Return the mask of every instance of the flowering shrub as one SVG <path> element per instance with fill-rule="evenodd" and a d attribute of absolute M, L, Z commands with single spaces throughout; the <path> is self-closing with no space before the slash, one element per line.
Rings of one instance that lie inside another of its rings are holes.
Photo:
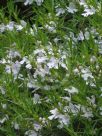
<path fill-rule="evenodd" d="M 73 1 L 67 0 L 62 1 L 54 0 L 56 1 L 44 0 L 26 0 L 22 1 L 25 7 L 27 4 L 32 6 L 32 12 L 36 15 L 32 18 L 27 19 L 32 22 L 26 22 L 23 18 L 19 19 L 15 13 L 17 13 L 16 8 L 14 11 L 10 10 L 9 17 L 6 16 L 4 10 L 0 10 L 0 59 L 0 133 L 1 135 L 34 136 L 65 136 L 72 135 L 70 136 L 85 135 L 102 135 L 102 98 L 102 84 L 101 86 L 102 78 L 102 38 L 101 21 L 102 17 L 101 12 L 101 2 L 96 1 L 78 0 Z M 11 21 L 12 15 L 14 19 Z M 10 6 L 9 1 L 8 4 Z"/>

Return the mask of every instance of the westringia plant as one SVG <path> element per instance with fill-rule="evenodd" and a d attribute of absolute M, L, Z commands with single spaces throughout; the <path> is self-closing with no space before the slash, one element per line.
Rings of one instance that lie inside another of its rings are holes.
<path fill-rule="evenodd" d="M 79 136 L 101 136 L 102 132 L 102 28 L 102 17 L 101 8 L 102 4 L 101 1 L 85 0 L 21 0 L 15 0 L 14 2 L 10 1 L 7 2 L 6 12 L 4 8 L 0 9 L 0 110 L 0 136 Z M 16 3 L 22 3 L 24 7 L 31 6 L 28 17 L 24 20 L 25 16 L 18 16 L 23 11 L 16 8 Z"/>

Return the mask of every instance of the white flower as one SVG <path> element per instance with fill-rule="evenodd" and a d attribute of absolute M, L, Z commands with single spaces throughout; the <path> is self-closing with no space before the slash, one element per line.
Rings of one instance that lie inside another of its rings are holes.
<path fill-rule="evenodd" d="M 12 21 L 10 22 L 8 22 L 10 23 L 6 25 L 7 30 L 8 30 L 12 31 L 14 28 L 14 22 Z"/>
<path fill-rule="evenodd" d="M 24 3 L 24 5 L 28 5 L 29 3 L 29 5 L 33 3 L 34 0 L 26 0 Z"/>
<path fill-rule="evenodd" d="M 0 31 L 1 33 L 5 31 L 5 27 L 6 28 L 4 24 L 2 24 L 4 23 L 0 24 Z"/>
<path fill-rule="evenodd" d="M 17 60 L 16 62 L 12 64 L 11 68 L 14 76 L 15 78 L 17 76 L 20 70 L 21 65 Z"/>
<path fill-rule="evenodd" d="M 96 64 L 96 69 L 99 70 L 100 68 L 99 64 Z"/>
<path fill-rule="evenodd" d="M 16 30 L 19 31 L 23 29 L 23 26 L 21 25 L 15 25 Z"/>
<path fill-rule="evenodd" d="M 89 40 L 90 36 L 90 34 L 87 30 L 84 34 L 86 40 Z"/>
<path fill-rule="evenodd" d="M 32 130 L 29 130 L 25 132 L 25 136 L 38 136 L 36 131 Z"/>
<path fill-rule="evenodd" d="M 54 38 L 54 42 L 57 44 L 60 39 L 59 40 L 56 36 L 56 38 Z"/>
<path fill-rule="evenodd" d="M 29 62 L 27 56 L 23 57 L 23 58 L 20 62 L 20 64 L 28 63 Z"/>
<path fill-rule="evenodd" d="M 46 24 L 45 27 L 49 32 L 51 32 L 55 33 L 56 31 L 56 23 L 54 21 L 50 21 L 49 24 Z"/>
<path fill-rule="evenodd" d="M 0 88 L 1 94 L 5 95 L 5 90 L 1 85 Z"/>
<path fill-rule="evenodd" d="M 1 124 L 5 123 L 9 118 L 7 114 L 4 118 L 0 119 L 0 124 Z"/>
<path fill-rule="evenodd" d="M 68 125 L 67 126 L 71 123 L 70 122 L 69 116 L 65 115 L 59 115 L 58 120 L 60 124 L 61 125 L 58 125 L 59 128 L 63 128 L 64 125 Z"/>
<path fill-rule="evenodd" d="M 93 106 L 95 107 L 96 106 L 95 101 L 95 96 L 93 94 L 90 99 L 90 97 L 86 97 L 88 102 Z"/>
<path fill-rule="evenodd" d="M 31 82 L 28 82 L 27 85 L 28 88 L 35 88 L 35 84 Z"/>
<path fill-rule="evenodd" d="M 102 55 L 102 41 L 101 41 L 97 44 L 99 44 L 98 49 L 100 54 Z"/>
<path fill-rule="evenodd" d="M 12 122 L 12 128 L 13 126 L 15 130 L 19 130 L 20 128 L 18 123 L 16 122 Z"/>
<path fill-rule="evenodd" d="M 20 62 L 16 61 L 17 62 L 10 64 L 12 65 L 6 65 L 5 70 L 8 74 L 14 73 L 13 74 L 14 78 L 16 79 L 18 74 L 20 70 L 21 65 Z"/>
<path fill-rule="evenodd" d="M 74 88 L 76 87 L 71 87 L 69 88 L 65 88 L 64 90 L 68 92 L 70 94 L 78 93 L 78 89 Z"/>
<path fill-rule="evenodd" d="M 92 111 L 87 111 L 84 113 L 85 114 L 81 116 L 88 118 L 93 117 Z"/>
<path fill-rule="evenodd" d="M 52 120 L 58 118 L 59 114 L 59 112 L 57 108 L 56 108 L 52 110 L 50 110 L 50 111 L 52 115 L 47 118 L 50 120 Z"/>
<path fill-rule="evenodd" d="M 33 27 L 33 31 L 34 35 L 36 35 L 38 30 L 37 31 L 37 27 L 34 23 Z"/>
<path fill-rule="evenodd" d="M 0 60 L 0 64 L 6 64 L 7 63 L 5 59 L 3 58 L 4 59 Z"/>
<path fill-rule="evenodd" d="M 81 30 L 78 36 L 78 40 L 83 41 L 84 39 L 84 35 L 82 31 Z"/>
<path fill-rule="evenodd" d="M 41 5 L 43 2 L 43 0 L 27 0 L 24 2 L 24 5 L 28 5 L 29 3 L 29 5 L 33 3 L 33 1 L 35 1 L 36 2 L 38 6 L 42 6 Z"/>
<path fill-rule="evenodd" d="M 26 27 L 27 23 L 23 20 L 20 20 L 21 25 L 24 27 Z"/>
<path fill-rule="evenodd" d="M 35 1 L 39 7 L 40 5 L 41 7 L 41 3 L 42 4 L 44 0 L 35 0 Z"/>
<path fill-rule="evenodd" d="M 90 61 L 92 63 L 93 63 L 97 62 L 97 58 L 95 56 L 91 56 Z"/>
<path fill-rule="evenodd" d="M 48 66 L 45 65 L 43 69 L 41 65 L 38 65 L 36 70 L 34 74 L 34 78 L 38 77 L 36 76 L 38 75 L 42 77 L 45 77 L 46 74 L 49 74 L 49 70 Z"/>
<path fill-rule="evenodd" d="M 36 55 L 43 56 L 41 55 L 46 54 L 45 50 L 43 49 L 36 49 L 35 51 L 34 49 L 34 53 L 33 51 L 34 55 Z"/>
<path fill-rule="evenodd" d="M 76 76 L 78 74 L 79 76 L 79 72 L 78 68 L 75 68 L 73 71 Z"/>
<path fill-rule="evenodd" d="M 53 68 L 58 69 L 58 66 L 59 60 L 53 57 L 51 57 L 51 58 L 47 64 L 47 65 L 50 69 Z"/>
<path fill-rule="evenodd" d="M 68 12 L 73 14 L 73 13 L 77 12 L 77 10 L 75 4 L 72 2 L 70 2 L 69 4 L 69 8 L 68 6 L 67 9 Z"/>
<path fill-rule="evenodd" d="M 87 16 L 95 14 L 96 11 L 94 7 L 88 8 L 87 6 L 84 10 L 84 13 L 82 13 L 82 16 L 87 17 Z"/>
<path fill-rule="evenodd" d="M 59 63 L 61 67 L 66 69 L 67 71 L 68 69 L 67 67 L 66 64 L 61 61 L 59 61 Z"/>
<path fill-rule="evenodd" d="M 85 1 L 86 0 L 80 0 L 79 3 L 81 5 L 85 7 L 87 7 L 87 5 Z"/>
<path fill-rule="evenodd" d="M 51 32 L 55 33 L 56 31 L 55 27 L 53 26 L 51 26 L 47 24 L 45 26 L 46 30 L 47 28 L 49 32 Z"/>
<path fill-rule="evenodd" d="M 43 125 L 47 125 L 48 124 L 48 120 L 46 118 L 42 117 L 40 117 L 39 120 Z"/>
<path fill-rule="evenodd" d="M 32 67 L 32 66 L 29 62 L 26 66 L 27 69 L 31 69 Z"/>
<path fill-rule="evenodd" d="M 41 103 L 40 99 L 40 95 L 36 94 L 34 94 L 33 101 L 34 104 Z"/>
<path fill-rule="evenodd" d="M 100 111 L 100 115 L 102 115 L 102 107 L 99 108 Z"/>
<path fill-rule="evenodd" d="M 44 56 L 45 57 L 39 57 L 38 55 L 37 59 L 37 63 L 45 63 L 46 61 L 47 59 L 48 61 L 48 58 Z"/>
<path fill-rule="evenodd" d="M 70 121 L 69 116 L 65 115 L 64 115 L 60 113 L 59 112 L 57 108 L 56 108 L 52 110 L 50 110 L 50 111 L 52 115 L 48 117 L 49 120 L 58 119 L 58 120 L 60 124 L 60 125 L 57 126 L 60 128 L 61 128 L 65 125 L 69 125 Z"/>
<path fill-rule="evenodd" d="M 56 7 L 56 16 L 60 16 L 60 15 L 65 13 L 65 9 Z"/>
<path fill-rule="evenodd" d="M 40 124 L 36 123 L 34 123 L 34 130 L 38 131 L 41 130 L 42 126 Z"/>
<path fill-rule="evenodd" d="M 89 77 L 90 78 L 94 78 L 93 77 L 91 73 L 86 73 L 81 75 L 84 80 L 87 81 Z"/>
<path fill-rule="evenodd" d="M 11 72 L 11 67 L 8 65 L 6 65 L 5 70 L 9 75 Z"/>
<path fill-rule="evenodd" d="M 93 117 L 92 109 L 91 108 L 87 108 L 83 106 L 82 105 L 81 110 L 83 113 L 83 115 L 82 116 L 86 118 L 90 118 Z"/>
<path fill-rule="evenodd" d="M 66 97 L 60 97 L 65 101 L 70 102 L 71 101 L 71 97 L 64 96 Z"/>
<path fill-rule="evenodd" d="M 7 104 L 2 104 L 1 102 L 1 105 L 3 109 L 7 109 Z"/>
<path fill-rule="evenodd" d="M 81 69 L 82 75 L 81 73 L 82 78 L 86 81 L 90 78 L 90 79 L 94 79 L 94 78 L 91 72 L 88 68 L 83 68 L 85 69 Z"/>
<path fill-rule="evenodd" d="M 18 57 L 21 57 L 20 53 L 18 51 L 10 50 L 9 52 L 8 50 L 8 54 L 7 57 L 11 59 Z"/>
<path fill-rule="evenodd" d="M 80 110 L 80 104 L 78 105 L 74 105 L 76 104 L 69 103 L 68 109 L 66 110 L 68 110 L 72 113 L 74 114 L 72 115 L 77 115 Z"/>

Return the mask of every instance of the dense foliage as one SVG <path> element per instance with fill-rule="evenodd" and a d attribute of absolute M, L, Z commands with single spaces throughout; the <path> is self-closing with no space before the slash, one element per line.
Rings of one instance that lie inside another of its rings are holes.
<path fill-rule="evenodd" d="M 102 5 L 101 1 L 93 0 L 27 0 L 23 1 L 16 0 L 14 1 L 10 0 L 0 7 L 0 136 L 102 136 L 102 11 L 101 7 Z"/>

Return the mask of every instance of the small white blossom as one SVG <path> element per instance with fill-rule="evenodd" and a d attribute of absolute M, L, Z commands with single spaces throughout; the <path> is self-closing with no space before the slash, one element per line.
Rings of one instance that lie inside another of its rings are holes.
<path fill-rule="evenodd" d="M 21 25 L 15 25 L 16 30 L 19 31 L 23 29 L 23 26 Z"/>
<path fill-rule="evenodd" d="M 5 104 L 1 103 L 1 105 L 3 109 L 7 109 L 7 104 Z"/>
<path fill-rule="evenodd" d="M 50 69 L 53 68 L 58 69 L 58 66 L 59 60 L 53 57 L 51 57 L 51 58 L 47 64 L 47 65 Z"/>
<path fill-rule="evenodd" d="M 94 7 L 88 8 L 88 7 L 84 9 L 84 13 L 82 13 L 82 16 L 87 17 L 87 16 L 95 14 L 96 11 Z"/>
<path fill-rule="evenodd" d="M 41 7 L 41 3 L 42 4 L 44 0 L 35 0 L 35 1 L 39 7 L 40 5 Z"/>
<path fill-rule="evenodd" d="M 80 74 L 78 68 L 75 68 L 73 71 L 75 75 L 79 75 Z"/>
<path fill-rule="evenodd" d="M 64 96 L 66 97 L 61 97 L 63 101 L 70 102 L 71 101 L 71 97 Z"/>
<path fill-rule="evenodd" d="M 32 67 L 32 66 L 29 62 L 26 66 L 27 69 L 31 69 Z"/>
<path fill-rule="evenodd" d="M 90 34 L 87 30 L 84 34 L 86 40 L 89 40 L 90 36 Z"/>
<path fill-rule="evenodd" d="M 24 136 L 38 136 L 36 131 L 32 130 L 29 130 L 25 132 Z"/>
<path fill-rule="evenodd" d="M 4 59 L 0 60 L 0 64 L 6 64 L 6 62 L 7 64 L 6 59 L 2 58 Z"/>
<path fill-rule="evenodd" d="M 0 124 L 1 124 L 5 123 L 9 118 L 7 114 L 4 118 L 0 119 Z"/>
<path fill-rule="evenodd" d="M 95 96 L 93 94 L 90 99 L 90 97 L 86 97 L 88 102 L 93 106 L 96 107 L 95 100 Z"/>
<path fill-rule="evenodd" d="M 79 3 L 81 5 L 85 7 L 87 7 L 87 5 L 85 1 L 86 0 L 80 0 Z"/>
<path fill-rule="evenodd" d="M 102 115 L 102 107 L 98 108 L 100 109 L 100 115 Z"/>
<path fill-rule="evenodd" d="M 58 118 L 59 114 L 59 112 L 57 108 L 56 108 L 52 110 L 50 110 L 50 111 L 52 115 L 47 118 L 50 120 L 52 120 Z"/>
<path fill-rule="evenodd" d="M 40 99 L 40 95 L 36 94 L 34 94 L 33 101 L 34 104 L 41 103 Z"/>
<path fill-rule="evenodd" d="M 76 8 L 75 4 L 72 2 L 69 3 L 69 7 L 67 7 L 67 10 L 68 12 L 73 14 L 78 11 Z"/>
<path fill-rule="evenodd" d="M 97 58 L 95 56 L 91 56 L 90 61 L 90 63 L 94 63 L 97 62 Z"/>
<path fill-rule="evenodd" d="M 94 79 L 94 78 L 91 72 L 88 68 L 83 69 L 81 70 L 82 74 L 81 75 L 84 80 L 87 81 L 89 78 Z"/>
<path fill-rule="evenodd" d="M 2 24 L 4 23 L 0 24 L 0 32 L 3 33 L 4 32 L 6 28 L 4 24 Z"/>
<path fill-rule="evenodd" d="M 61 125 L 58 125 L 59 128 L 63 128 L 65 124 L 66 125 L 68 126 L 70 123 L 70 121 L 69 116 L 65 115 L 59 115 L 58 120 L 60 124 Z"/>
<path fill-rule="evenodd" d="M 18 123 L 16 122 L 12 122 L 12 128 L 13 126 L 15 130 L 19 130 L 20 128 Z"/>
<path fill-rule="evenodd" d="M 40 124 L 36 123 L 32 124 L 34 125 L 34 130 L 37 131 L 41 130 L 42 126 Z"/>
<path fill-rule="evenodd" d="M 11 72 L 11 67 L 8 65 L 6 65 L 5 70 L 9 75 Z"/>
<path fill-rule="evenodd" d="M 43 49 L 36 49 L 35 51 L 34 49 L 34 53 L 33 51 L 34 55 L 36 55 L 43 56 L 41 55 L 46 54 L 45 50 Z"/>
<path fill-rule="evenodd" d="M 5 93 L 6 93 L 4 88 L 1 86 L 0 87 L 1 94 L 5 95 Z"/>
<path fill-rule="evenodd" d="M 8 51 L 7 59 L 8 58 L 12 59 L 17 57 L 21 57 L 20 53 L 19 52 L 14 50 L 12 50 Z"/>
<path fill-rule="evenodd" d="M 81 30 L 78 36 L 78 40 L 83 41 L 84 39 L 84 35 L 82 31 Z"/>
<path fill-rule="evenodd" d="M 56 23 L 54 21 L 50 21 L 49 24 L 46 24 L 45 27 L 49 32 L 51 32 L 55 33 L 56 31 Z"/>
<path fill-rule="evenodd" d="M 60 16 L 60 15 L 65 13 L 65 9 L 56 7 L 56 16 Z"/>
<path fill-rule="evenodd" d="M 20 62 L 20 64 L 29 63 L 29 61 L 26 55 L 24 58 L 23 56 L 23 58 Z"/>
<path fill-rule="evenodd" d="M 14 22 L 12 21 L 10 22 L 8 22 L 10 23 L 6 25 L 7 30 L 8 30 L 12 31 L 14 28 Z"/>
<path fill-rule="evenodd" d="M 46 61 L 47 59 L 48 61 L 48 58 L 44 56 L 45 57 L 39 57 L 38 55 L 37 59 L 37 63 L 45 63 Z"/>
<path fill-rule="evenodd" d="M 24 5 L 28 5 L 29 3 L 29 5 L 33 3 L 34 0 L 26 0 L 24 3 Z"/>
<path fill-rule="evenodd" d="M 67 88 L 63 89 L 68 92 L 70 94 L 78 93 L 78 89 L 72 86 L 73 87 Z"/>
<path fill-rule="evenodd" d="M 21 25 L 24 27 L 26 27 L 27 23 L 23 20 L 20 20 Z"/>
<path fill-rule="evenodd" d="M 16 63 L 11 62 L 13 63 L 9 65 L 7 65 L 6 64 L 5 71 L 9 74 L 13 73 L 14 78 L 16 79 L 21 67 L 21 65 L 19 61 L 14 62 Z"/>
<path fill-rule="evenodd" d="M 45 65 L 43 69 L 41 65 L 38 65 L 34 74 L 34 78 L 36 78 L 38 75 L 42 77 L 45 77 L 45 75 L 49 74 L 49 70 L 48 66 Z"/>
<path fill-rule="evenodd" d="M 57 108 L 56 108 L 52 110 L 50 110 L 50 111 L 52 115 L 48 117 L 49 120 L 58 119 L 58 120 L 60 124 L 60 125 L 57 126 L 60 128 L 61 128 L 65 125 L 69 125 L 70 121 L 70 120 L 69 116 L 65 115 L 64 115 L 60 113 L 59 112 Z"/>
<path fill-rule="evenodd" d="M 86 118 L 90 118 L 93 117 L 92 109 L 91 108 L 87 108 L 83 106 L 82 105 L 81 110 L 83 113 L 83 115 L 82 116 Z"/>
<path fill-rule="evenodd" d="M 16 62 L 12 64 L 11 68 L 14 76 L 16 77 L 18 74 L 20 70 L 21 65 L 17 60 Z"/>

